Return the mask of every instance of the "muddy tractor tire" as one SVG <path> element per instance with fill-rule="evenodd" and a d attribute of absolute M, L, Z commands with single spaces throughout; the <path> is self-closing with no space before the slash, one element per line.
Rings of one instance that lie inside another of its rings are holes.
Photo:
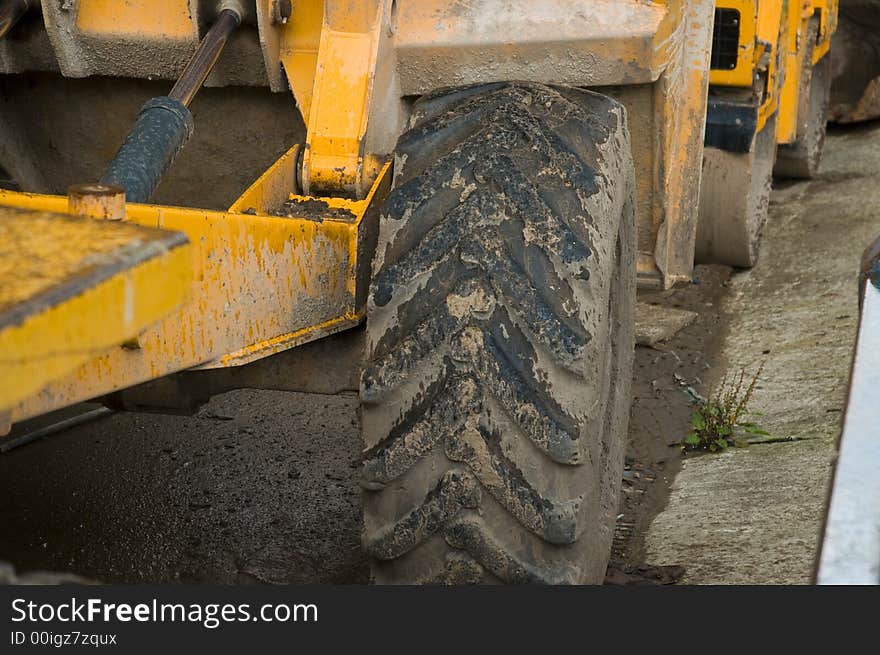
<path fill-rule="evenodd" d="M 601 583 L 610 553 L 619 495 L 629 409 L 634 337 L 635 267 L 634 174 L 625 110 L 609 97 L 578 89 L 506 83 L 444 91 L 420 100 L 396 150 L 394 186 L 383 208 L 367 313 L 367 359 L 361 386 L 363 436 L 364 541 L 376 583 Z"/>
<path fill-rule="evenodd" d="M 819 24 L 817 19 L 813 19 L 806 34 L 807 46 L 803 48 L 803 56 L 797 124 L 797 137 L 795 143 L 779 145 L 774 173 L 778 177 L 796 179 L 811 179 L 817 174 L 826 137 L 831 87 L 831 59 L 828 54 L 814 64 L 813 59 L 815 47 L 819 34 Z"/>
<path fill-rule="evenodd" d="M 699 213 L 695 249 L 695 262 L 700 263 L 723 264 L 743 268 L 751 268 L 757 261 L 761 237 L 768 213 L 776 150 L 776 116 L 774 115 L 754 137 L 750 151 L 746 153 L 731 152 L 708 146 L 704 151 Z"/>
<path fill-rule="evenodd" d="M 880 118 L 880 0 L 841 0 L 839 8 L 839 21 L 838 28 L 833 37 L 831 51 L 831 74 L 832 78 L 830 120 L 840 123 L 853 123 Z"/>

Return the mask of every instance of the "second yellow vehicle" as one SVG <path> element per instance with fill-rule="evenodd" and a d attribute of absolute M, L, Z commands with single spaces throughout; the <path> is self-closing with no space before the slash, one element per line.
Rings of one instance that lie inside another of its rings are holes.
<path fill-rule="evenodd" d="M 812 178 L 817 170 L 825 138 L 831 79 L 829 49 L 837 23 L 837 0 L 719 0 L 716 4 L 700 212 L 695 255 L 698 262 L 715 262 L 750 268 L 756 261 L 761 233 L 766 220 L 773 174 L 788 178 Z"/>

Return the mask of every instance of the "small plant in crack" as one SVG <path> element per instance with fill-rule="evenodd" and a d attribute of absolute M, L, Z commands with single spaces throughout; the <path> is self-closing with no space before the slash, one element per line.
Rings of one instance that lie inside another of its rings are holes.
<path fill-rule="evenodd" d="M 698 407 L 691 417 L 691 429 L 682 444 L 684 450 L 715 452 L 723 451 L 732 446 L 747 446 L 749 436 L 769 436 L 769 434 L 755 423 L 743 419 L 758 415 L 747 410 L 764 367 L 763 362 L 747 384 L 745 368 L 729 378 L 727 374 Z"/>

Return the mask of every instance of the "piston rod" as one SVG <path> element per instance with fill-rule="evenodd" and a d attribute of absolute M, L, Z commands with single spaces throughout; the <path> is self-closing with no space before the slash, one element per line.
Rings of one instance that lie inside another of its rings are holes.
<path fill-rule="evenodd" d="M 0 38 L 5 37 L 15 24 L 23 17 L 30 7 L 30 3 L 34 0 L 3 0 L 0 3 Z"/>
<path fill-rule="evenodd" d="M 241 15 L 238 10 L 227 7 L 221 11 L 216 20 L 200 44 L 197 51 L 188 64 L 169 94 L 170 98 L 177 100 L 188 107 L 215 65 L 229 37 L 241 23 Z"/>
<path fill-rule="evenodd" d="M 215 21 L 169 94 L 151 99 L 143 106 L 133 127 L 100 180 L 100 184 L 120 186 L 125 190 L 125 202 L 145 203 L 149 201 L 176 156 L 193 132 L 193 119 L 188 107 L 215 65 L 230 35 L 240 25 L 242 15 L 239 3 L 227 0 Z"/>

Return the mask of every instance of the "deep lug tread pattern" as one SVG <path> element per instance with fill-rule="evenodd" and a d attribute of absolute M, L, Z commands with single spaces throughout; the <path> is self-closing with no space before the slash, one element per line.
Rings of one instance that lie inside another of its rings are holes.
<path fill-rule="evenodd" d="M 396 153 L 394 187 L 384 205 L 368 306 L 368 353 L 361 386 L 364 451 L 365 544 L 377 582 L 449 584 L 488 582 L 563 584 L 601 581 L 609 553 L 622 463 L 632 362 L 632 330 L 635 281 L 633 171 L 624 109 L 610 98 L 584 91 L 517 82 L 441 91 L 416 102 L 409 130 L 401 136 Z"/>

